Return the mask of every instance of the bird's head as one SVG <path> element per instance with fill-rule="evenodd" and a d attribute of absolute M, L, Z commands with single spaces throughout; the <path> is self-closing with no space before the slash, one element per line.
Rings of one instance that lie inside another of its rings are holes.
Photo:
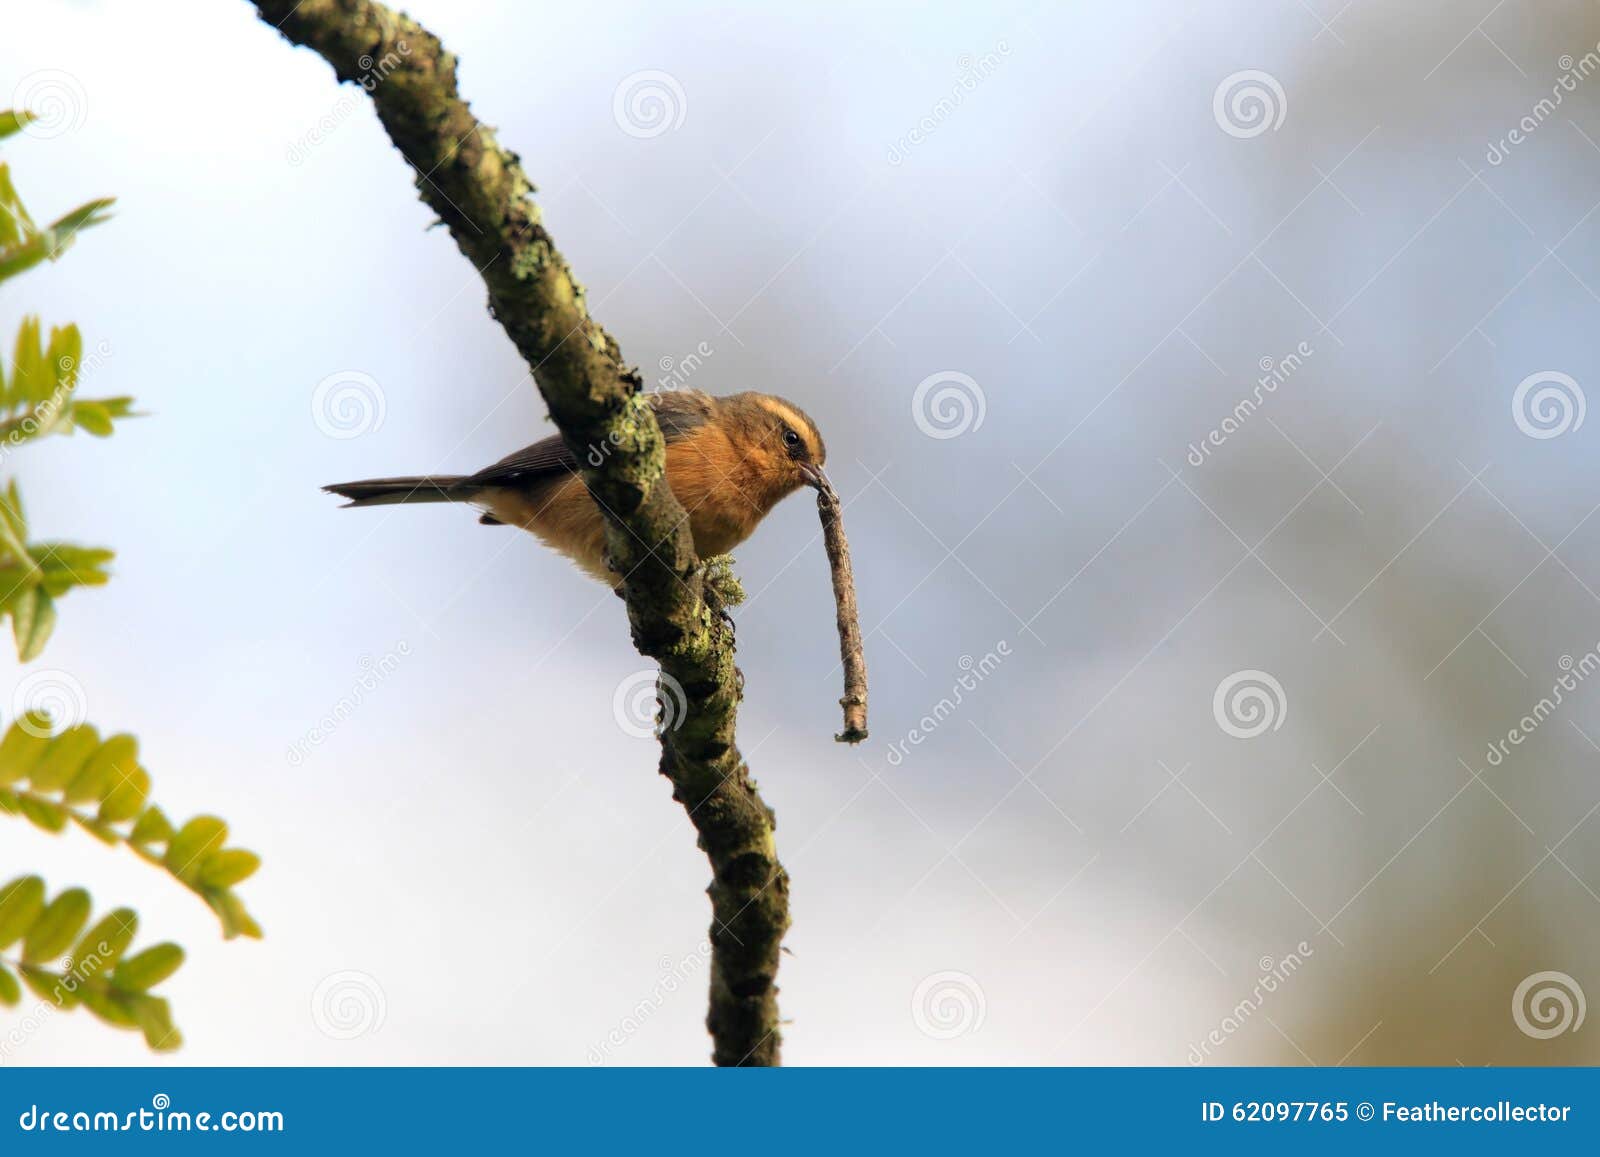
<path fill-rule="evenodd" d="M 828 484 L 822 468 L 826 460 L 826 447 L 814 422 L 797 406 L 777 396 L 751 392 L 729 396 L 722 400 L 726 415 L 736 432 L 735 441 L 746 456 L 746 462 L 776 500 L 802 486 L 824 489 Z"/>

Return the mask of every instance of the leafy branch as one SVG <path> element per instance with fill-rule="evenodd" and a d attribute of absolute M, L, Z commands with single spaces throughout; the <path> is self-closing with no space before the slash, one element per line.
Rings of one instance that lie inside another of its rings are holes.
<path fill-rule="evenodd" d="M 184 952 L 177 944 L 160 943 L 131 956 L 125 956 L 137 930 L 138 916 L 129 908 L 116 909 L 85 931 L 92 910 L 89 894 L 81 888 L 66 889 L 47 903 L 45 883 L 39 876 L 25 876 L 0 886 L 0 1005 L 16 1006 L 22 998 L 18 977 L 38 996 L 65 1010 L 82 1006 L 110 1026 L 140 1029 L 150 1049 L 167 1051 L 182 1044 L 167 1001 L 147 991 L 172 975 L 184 961 Z M 19 954 L 7 957 L 4 951 L 21 941 Z"/>
<path fill-rule="evenodd" d="M 159 807 L 149 803 L 150 776 L 138 761 L 138 742 L 132 735 L 115 734 L 102 741 L 94 726 L 76 725 L 51 736 L 49 718 L 39 713 L 29 713 L 15 721 L 0 740 L 0 811 L 19 815 L 44 831 L 58 833 L 71 823 L 110 845 L 125 845 L 149 863 L 162 868 L 205 901 L 219 917 L 225 937 L 261 937 L 261 930 L 232 888 L 256 872 L 261 860 L 254 852 L 226 846 L 228 825 L 217 817 L 201 815 L 176 828 Z"/>
<path fill-rule="evenodd" d="M 105 222 L 114 199 L 102 198 L 88 201 L 42 227 L 36 226 L 21 202 L 12 182 L 7 165 L 0 163 L 0 282 L 47 260 L 57 260 L 81 230 Z M 33 114 L 24 110 L 0 111 L 0 140 L 11 136 L 36 119 Z"/>
<path fill-rule="evenodd" d="M 50 434 L 72 434 L 77 428 L 98 438 L 112 435 L 115 419 L 133 416 L 133 398 L 79 399 L 75 393 L 83 360 L 83 342 L 76 324 L 51 328 L 46 346 L 38 318 L 25 317 L 17 335 L 9 377 L 0 361 L 0 452 Z"/>
<path fill-rule="evenodd" d="M 51 542 L 28 543 L 28 528 L 16 482 L 10 481 L 0 499 L 0 615 L 10 614 L 19 658 L 24 663 L 38 656 L 52 633 L 56 622 L 55 600 L 77 586 L 101 586 L 110 579 L 106 568 L 115 553 L 109 550 Z"/>
<path fill-rule="evenodd" d="M 216 912 L 226 937 L 262 935 L 233 888 L 256 871 L 260 859 L 252 852 L 227 846 L 227 824 L 213 816 L 198 816 L 177 827 L 149 799 L 151 783 L 133 736 L 119 733 L 102 740 L 96 728 L 80 724 L 56 731 L 45 713 L 26 710 L 0 738 L 0 810 L 55 834 L 73 824 L 110 845 L 124 845 L 201 897 Z M 43 879 L 30 874 L 0 888 L 0 1005 L 14 1006 L 22 999 L 21 983 L 58 1009 L 84 1007 L 108 1025 L 139 1029 L 152 1050 L 174 1049 L 181 1043 L 167 1000 L 148 992 L 182 965 L 183 949 L 164 942 L 127 957 L 138 919 L 131 909 L 117 908 L 85 932 L 93 908 L 87 891 L 72 887 L 47 902 Z M 75 394 L 85 367 L 82 338 L 76 326 L 51 327 L 47 341 L 37 318 L 22 320 L 8 373 L 0 363 L 0 455 L 51 434 L 111 435 L 118 420 L 133 415 L 131 398 L 82 399 Z M 112 551 L 52 541 L 32 542 L 16 482 L 11 480 L 0 495 L 0 614 L 10 615 L 20 660 L 27 662 L 39 655 L 55 627 L 55 601 L 75 587 L 103 585 Z M 6 163 L 0 163 L 0 281 L 62 254 L 82 230 L 105 221 L 111 199 L 89 201 L 43 227 L 37 227 L 19 198 Z M 14 135 L 34 119 L 27 111 L 2 111 L 0 139 Z M 18 955 L 5 953 L 20 942 Z"/>
<path fill-rule="evenodd" d="M 83 365 L 83 341 L 77 326 L 52 327 L 46 343 L 38 318 L 25 318 L 18 329 L 9 370 L 0 362 L 0 458 L 22 444 L 52 433 L 69 434 L 78 429 L 102 438 L 112 433 L 116 419 L 132 416 L 132 398 L 78 399 L 75 392 Z M 0 615 L 10 615 L 19 657 L 25 663 L 40 654 L 56 623 L 55 600 L 75 586 L 102 585 L 112 551 L 50 542 L 30 544 L 20 496 L 13 480 L 0 503 Z M 41 229 L 34 224 L 13 183 L 8 163 L 0 162 L 0 282 L 44 260 L 56 260 L 82 230 L 104 221 L 112 199 L 91 200 Z M 32 121 L 32 113 L 15 110 L 0 112 L 0 139 L 13 135 Z"/>

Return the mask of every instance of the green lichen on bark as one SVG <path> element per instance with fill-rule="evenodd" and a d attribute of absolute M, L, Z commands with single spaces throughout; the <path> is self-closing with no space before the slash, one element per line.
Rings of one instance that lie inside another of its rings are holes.
<path fill-rule="evenodd" d="M 704 561 L 704 579 L 708 600 L 714 599 L 721 607 L 730 608 L 742 605 L 747 596 L 741 581 L 733 569 L 734 561 L 732 555 L 718 555 Z"/>
<path fill-rule="evenodd" d="M 312 48 L 332 65 L 339 80 L 359 83 L 368 92 L 387 134 L 416 174 L 415 188 L 486 283 L 490 310 L 529 366 L 556 426 L 580 460 L 588 489 L 605 512 L 608 555 L 621 574 L 633 642 L 685 690 L 682 724 L 664 734 L 661 767 L 694 825 L 713 872 L 712 974 L 709 1025 L 717 1064 L 768 1065 L 779 1063 L 777 975 L 781 937 L 788 926 L 788 879 L 775 855 L 772 814 L 760 798 L 735 745 L 735 719 L 740 693 L 731 630 L 711 605 L 683 509 L 664 480 L 664 445 L 653 411 L 641 403 L 639 374 L 624 363 L 617 342 L 589 316 L 584 291 L 546 231 L 521 161 L 475 118 L 456 88 L 456 58 L 422 25 L 371 0 L 254 0 L 261 17 L 294 43 Z M 608 448 L 591 458 L 590 447 Z"/>

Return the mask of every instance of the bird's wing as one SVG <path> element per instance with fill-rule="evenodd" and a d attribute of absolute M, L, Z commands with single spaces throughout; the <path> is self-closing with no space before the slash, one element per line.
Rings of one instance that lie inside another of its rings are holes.
<path fill-rule="evenodd" d="M 466 482 L 479 485 L 510 485 L 538 481 L 552 476 L 578 472 L 579 462 L 559 434 L 550 436 L 523 448 L 470 476 Z M 651 394 L 648 399 L 656 413 L 665 441 L 671 445 L 711 419 L 715 409 L 715 400 L 701 391 L 686 390 Z"/>
<path fill-rule="evenodd" d="M 711 420 L 715 412 L 716 399 L 696 389 L 653 393 L 649 399 L 667 444 L 671 444 Z"/>
<path fill-rule="evenodd" d="M 470 476 L 466 482 L 482 485 L 510 485 L 533 481 L 559 474 L 575 473 L 578 468 L 578 461 L 558 434 L 543 439 L 519 450 Z"/>

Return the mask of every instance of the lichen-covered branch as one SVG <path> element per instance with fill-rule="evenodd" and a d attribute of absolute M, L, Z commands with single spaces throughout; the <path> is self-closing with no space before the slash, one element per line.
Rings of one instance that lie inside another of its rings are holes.
<path fill-rule="evenodd" d="M 759 797 L 734 742 L 739 681 L 731 635 L 708 598 L 684 512 L 665 481 L 663 440 L 653 413 L 639 394 L 640 378 L 622 359 L 618 345 L 588 313 L 583 290 L 546 232 L 518 156 L 499 145 L 491 129 L 477 121 L 456 88 L 456 58 L 422 25 L 371 0 L 253 0 L 262 18 L 292 41 L 324 56 L 341 81 L 358 82 L 368 91 L 387 134 L 416 173 L 416 189 L 487 284 L 490 310 L 526 360 L 555 423 L 581 463 L 590 491 L 607 515 L 607 548 L 623 586 L 634 643 L 683 688 L 687 708 L 664 735 L 661 769 L 689 814 L 712 866 L 713 961 L 709 1021 L 717 1064 L 771 1065 L 779 1060 L 776 984 L 780 940 L 788 924 L 787 879 L 774 851 L 772 814 Z M 611 448 L 601 456 L 587 453 L 594 445 Z"/>

